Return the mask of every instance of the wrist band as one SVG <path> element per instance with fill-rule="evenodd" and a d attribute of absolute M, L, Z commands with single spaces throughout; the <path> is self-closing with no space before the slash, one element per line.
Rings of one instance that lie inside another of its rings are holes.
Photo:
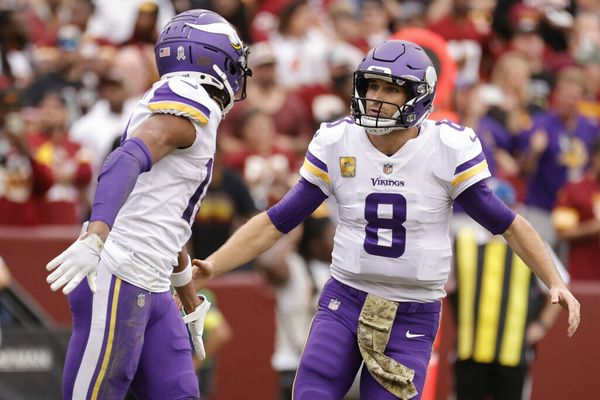
<path fill-rule="evenodd" d="M 188 262 L 186 267 L 183 271 L 179 272 L 173 272 L 170 277 L 171 282 L 174 287 L 181 287 L 187 285 L 192 279 L 192 270 L 191 265 L 192 265 L 190 256 L 188 254 Z"/>

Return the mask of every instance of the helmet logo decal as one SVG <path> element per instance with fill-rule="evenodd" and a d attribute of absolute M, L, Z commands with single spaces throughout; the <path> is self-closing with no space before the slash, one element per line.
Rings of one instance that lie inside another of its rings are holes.
<path fill-rule="evenodd" d="M 189 23 L 186 23 L 186 25 L 192 28 L 209 33 L 221 34 L 226 35 L 229 39 L 230 43 L 234 49 L 238 50 L 242 48 L 242 42 L 238 35 L 236 31 L 230 24 L 224 23 L 216 23 L 201 25 Z"/>
<path fill-rule="evenodd" d="M 177 49 L 177 55 L 176 59 L 179 61 L 185 60 L 186 58 L 183 46 L 178 46 Z"/>

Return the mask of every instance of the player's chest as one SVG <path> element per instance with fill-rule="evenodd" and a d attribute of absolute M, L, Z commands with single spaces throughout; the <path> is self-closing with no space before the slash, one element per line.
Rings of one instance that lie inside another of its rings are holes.
<path fill-rule="evenodd" d="M 333 173 L 338 175 L 333 177 L 334 194 L 338 204 L 341 217 L 349 220 L 360 221 L 370 218 L 386 218 L 395 219 L 399 214 L 408 220 L 423 221 L 429 219 L 428 215 L 434 215 L 437 211 L 446 207 L 449 201 L 447 191 L 435 177 L 426 160 L 415 157 L 409 160 L 386 158 L 372 158 L 358 154 L 338 156 Z"/>

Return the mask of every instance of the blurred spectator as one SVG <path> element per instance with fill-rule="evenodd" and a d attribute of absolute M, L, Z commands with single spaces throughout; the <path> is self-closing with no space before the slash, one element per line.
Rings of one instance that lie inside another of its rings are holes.
<path fill-rule="evenodd" d="M 597 137 L 590 152 L 590 167 L 586 174 L 579 180 L 568 183 L 559 191 L 556 207 L 551 215 L 559 238 L 568 242 L 569 246 L 568 266 L 570 274 L 573 280 L 593 280 L 600 281 L 600 266 L 597 261 L 600 257 L 600 141 Z"/>
<path fill-rule="evenodd" d="M 328 79 L 325 57 L 330 45 L 328 39 L 316 24 L 319 19 L 306 0 L 292 0 L 281 12 L 279 21 L 278 30 L 268 38 L 275 52 L 278 83 L 289 88 L 296 88 L 303 85 L 310 85 L 322 83 L 326 83 Z"/>
<path fill-rule="evenodd" d="M 578 106 L 581 113 L 596 121 L 600 121 L 600 15 L 596 12 L 585 12 L 580 12 L 576 17 L 570 41 L 570 51 L 573 59 L 581 65 L 586 75 L 586 89 L 585 100 Z"/>
<path fill-rule="evenodd" d="M 120 137 L 124 130 L 134 102 L 131 98 L 128 102 L 129 95 L 127 86 L 123 78 L 117 70 L 111 70 L 100 77 L 99 88 L 99 99 L 85 115 L 73 122 L 69 133 L 70 139 L 77 143 L 83 148 L 90 152 L 91 158 L 92 176 L 91 183 L 88 188 L 88 200 L 91 201 L 95 192 L 97 175 L 105 158 L 109 154 L 116 139 Z"/>
<path fill-rule="evenodd" d="M 148 45 L 153 48 L 157 38 L 160 27 L 157 26 L 158 18 L 158 10 L 159 12 L 158 4 L 152 1 L 147 1 L 140 4 L 138 9 L 133 28 L 133 31 L 131 35 L 123 44 L 124 46 L 131 45 Z"/>
<path fill-rule="evenodd" d="M 51 168 L 55 181 L 54 185 L 46 192 L 42 223 L 51 224 L 78 224 L 83 218 L 81 203 L 86 188 L 90 181 L 92 172 L 89 153 L 78 144 L 69 139 L 68 131 L 66 102 L 56 93 L 49 92 L 41 100 L 37 108 L 34 131 L 27 133 L 34 160 Z"/>
<path fill-rule="evenodd" d="M 455 275 L 447 287 L 457 322 L 457 336 L 456 359 L 454 367 L 456 386 L 456 398 L 463 400 L 486 400 L 530 399 L 529 371 L 534 358 L 535 345 L 543 338 L 554 323 L 561 309 L 558 305 L 554 305 L 546 294 L 548 289 L 530 270 L 501 237 L 494 237 L 486 230 L 472 221 L 464 225 L 453 223 L 455 242 Z M 491 178 L 487 183 L 497 196 L 510 205 L 514 205 L 515 196 L 514 189 L 505 182 Z M 568 275 L 554 253 L 549 249 L 555 264 L 568 284 Z"/>
<path fill-rule="evenodd" d="M 313 315 L 316 310 L 318 298 L 324 284 L 330 277 L 329 268 L 333 246 L 333 234 L 335 227 L 326 215 L 319 215 L 318 211 L 307 219 L 302 228 L 298 228 L 257 259 L 257 263 L 274 289 L 276 297 L 276 326 L 275 349 L 271 361 L 273 367 L 279 376 L 279 400 L 291 400 L 293 382 Z"/>
<path fill-rule="evenodd" d="M 225 163 L 241 173 L 249 187 L 257 208 L 262 210 L 276 203 L 287 191 L 294 176 L 292 172 L 297 170 L 299 166 L 299 160 L 296 154 L 277 146 L 277 134 L 272 117 L 258 109 L 247 109 L 239 122 L 245 150 L 226 154 Z"/>
<path fill-rule="evenodd" d="M 473 8 L 474 2 L 470 0 L 454 0 L 450 13 L 439 20 L 432 23 L 428 26 L 429 29 L 439 34 L 448 41 L 448 48 L 451 54 L 456 61 L 458 66 L 457 85 L 461 86 L 475 84 L 479 79 L 479 75 L 480 65 L 483 54 L 487 49 L 487 42 L 491 33 L 491 27 L 487 19 L 479 17 L 480 13 L 474 12 Z"/>
<path fill-rule="evenodd" d="M 89 34 L 103 41 L 117 45 L 121 44 L 131 37 L 135 27 L 135 23 L 140 9 L 145 7 L 145 4 L 154 3 L 158 8 L 158 13 L 156 26 L 159 31 L 174 15 L 174 11 L 173 6 L 170 0 L 131 0 L 127 1 L 113 0 L 104 0 L 96 3 L 96 7 L 93 15 L 89 22 L 88 29 Z"/>
<path fill-rule="evenodd" d="M 331 277 L 330 268 L 331 260 L 333 249 L 333 239 L 336 227 L 329 215 L 326 202 L 316 210 L 303 224 L 303 232 L 298 247 L 298 252 L 305 260 L 315 291 L 313 295 L 314 301 L 314 307 L 313 311 L 316 310 L 318 300 L 321 290 L 325 284 Z"/>
<path fill-rule="evenodd" d="M 364 36 L 367 42 L 367 50 L 377 45 L 391 36 L 390 28 L 392 19 L 390 14 L 387 9 L 383 0 L 366 0 L 362 2 L 362 21 L 361 28 Z"/>
<path fill-rule="evenodd" d="M 369 45 L 366 40 L 363 32 L 361 28 L 359 11 L 355 3 L 350 0 L 338 0 L 329 5 L 328 14 L 332 23 L 335 40 L 348 43 L 359 49 L 364 53 L 369 50 Z M 332 45 L 333 51 L 338 47 L 336 45 Z"/>
<path fill-rule="evenodd" d="M 540 17 L 539 13 L 536 9 L 518 4 L 511 9 L 512 29 L 512 37 L 510 43 L 509 48 L 525 57 L 528 62 L 531 75 L 530 93 L 531 101 L 541 109 L 546 109 L 548 106 L 548 100 L 553 82 L 553 75 L 548 66 L 551 62 L 548 59 L 551 55 L 544 42 L 539 30 L 540 24 Z"/>
<path fill-rule="evenodd" d="M 19 93 L 15 90 L 8 89 L 0 92 L 0 225 L 33 225 L 41 223 L 40 213 L 43 211 L 40 204 L 46 192 L 53 185 L 53 178 L 51 169 L 33 159 L 25 135 L 25 124 L 19 106 Z"/>
<path fill-rule="evenodd" d="M 528 185 L 525 203 L 528 207 L 526 214 L 528 219 L 546 241 L 554 244 L 554 230 L 550 221 L 550 213 L 555 205 L 557 190 L 567 182 L 580 178 L 589 160 L 588 153 L 593 141 L 598 135 L 598 126 L 576 112 L 578 103 L 583 99 L 586 87 L 585 76 L 579 67 L 570 67 L 561 71 L 557 77 L 556 85 L 552 93 L 550 110 L 534 117 L 533 126 L 519 137 L 520 150 L 522 154 L 522 168 L 528 179 Z"/>
<path fill-rule="evenodd" d="M 13 85 L 22 88 L 29 84 L 33 77 L 33 71 L 30 50 L 28 40 L 23 22 L 17 19 L 17 13 L 8 9 L 2 9 L 0 6 L 0 89 L 6 88 Z"/>
<path fill-rule="evenodd" d="M 225 243 L 234 230 L 255 214 L 256 209 L 248 188 L 238 173 L 230 168 L 226 167 L 223 162 L 223 153 L 221 147 L 217 146 L 213 168 L 212 179 L 192 227 L 191 244 L 193 249 L 192 253 L 194 258 L 205 259 Z"/>
<path fill-rule="evenodd" d="M 298 227 L 272 247 L 256 259 L 256 265 L 264 275 L 269 285 L 275 290 L 275 337 L 274 352 L 271 359 L 271 365 L 278 375 L 279 395 L 279 400 L 291 400 L 293 383 L 304 345 L 309 329 L 314 309 L 313 294 L 315 290 L 307 269 L 305 261 L 297 252 L 298 243 L 302 234 L 302 228 Z"/>
<path fill-rule="evenodd" d="M 348 115 L 349 109 L 348 99 L 353 95 L 353 72 L 364 57 L 364 53 L 360 50 L 352 45 L 344 42 L 337 42 L 327 56 L 327 63 L 330 81 L 327 85 L 316 85 L 299 89 L 298 93 L 306 104 L 310 111 L 311 115 L 311 122 L 315 131 L 322 122 L 330 122 L 341 118 Z"/>
<path fill-rule="evenodd" d="M 461 117 L 460 123 L 464 126 L 473 126 L 479 138 L 492 176 L 516 176 L 519 171 L 519 166 L 512 156 L 512 138 L 504 125 L 491 115 L 492 109 L 502 104 L 502 93 L 498 87 L 485 84 L 480 84 L 468 89 L 463 89 L 457 97 L 457 111 Z"/>
<path fill-rule="evenodd" d="M 260 42 L 250 47 L 249 67 L 253 69 L 253 77 L 247 81 L 247 99 L 235 107 L 222 122 L 219 132 L 220 138 L 224 153 L 244 151 L 247 149 L 246 144 L 241 136 L 243 125 L 241 119 L 247 110 L 255 108 L 271 116 L 275 124 L 276 131 L 281 135 L 276 136 L 277 146 L 303 155 L 314 132 L 310 119 L 309 113 L 303 100 L 298 94 L 286 88 L 277 81 L 276 71 L 277 65 L 277 59 L 272 46 L 267 42 Z"/>

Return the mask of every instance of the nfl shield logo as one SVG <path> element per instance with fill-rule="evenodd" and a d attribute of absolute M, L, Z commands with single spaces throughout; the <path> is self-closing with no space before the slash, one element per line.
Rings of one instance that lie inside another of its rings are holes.
<path fill-rule="evenodd" d="M 137 296 L 137 306 L 141 308 L 143 308 L 145 304 L 145 294 L 141 293 Z"/>
<path fill-rule="evenodd" d="M 386 174 L 391 174 L 393 171 L 393 164 L 389 163 L 384 163 L 383 168 L 383 172 Z"/>
<path fill-rule="evenodd" d="M 328 307 L 330 310 L 334 311 L 338 310 L 341 303 L 339 300 L 335 299 L 331 299 L 329 304 Z"/>

